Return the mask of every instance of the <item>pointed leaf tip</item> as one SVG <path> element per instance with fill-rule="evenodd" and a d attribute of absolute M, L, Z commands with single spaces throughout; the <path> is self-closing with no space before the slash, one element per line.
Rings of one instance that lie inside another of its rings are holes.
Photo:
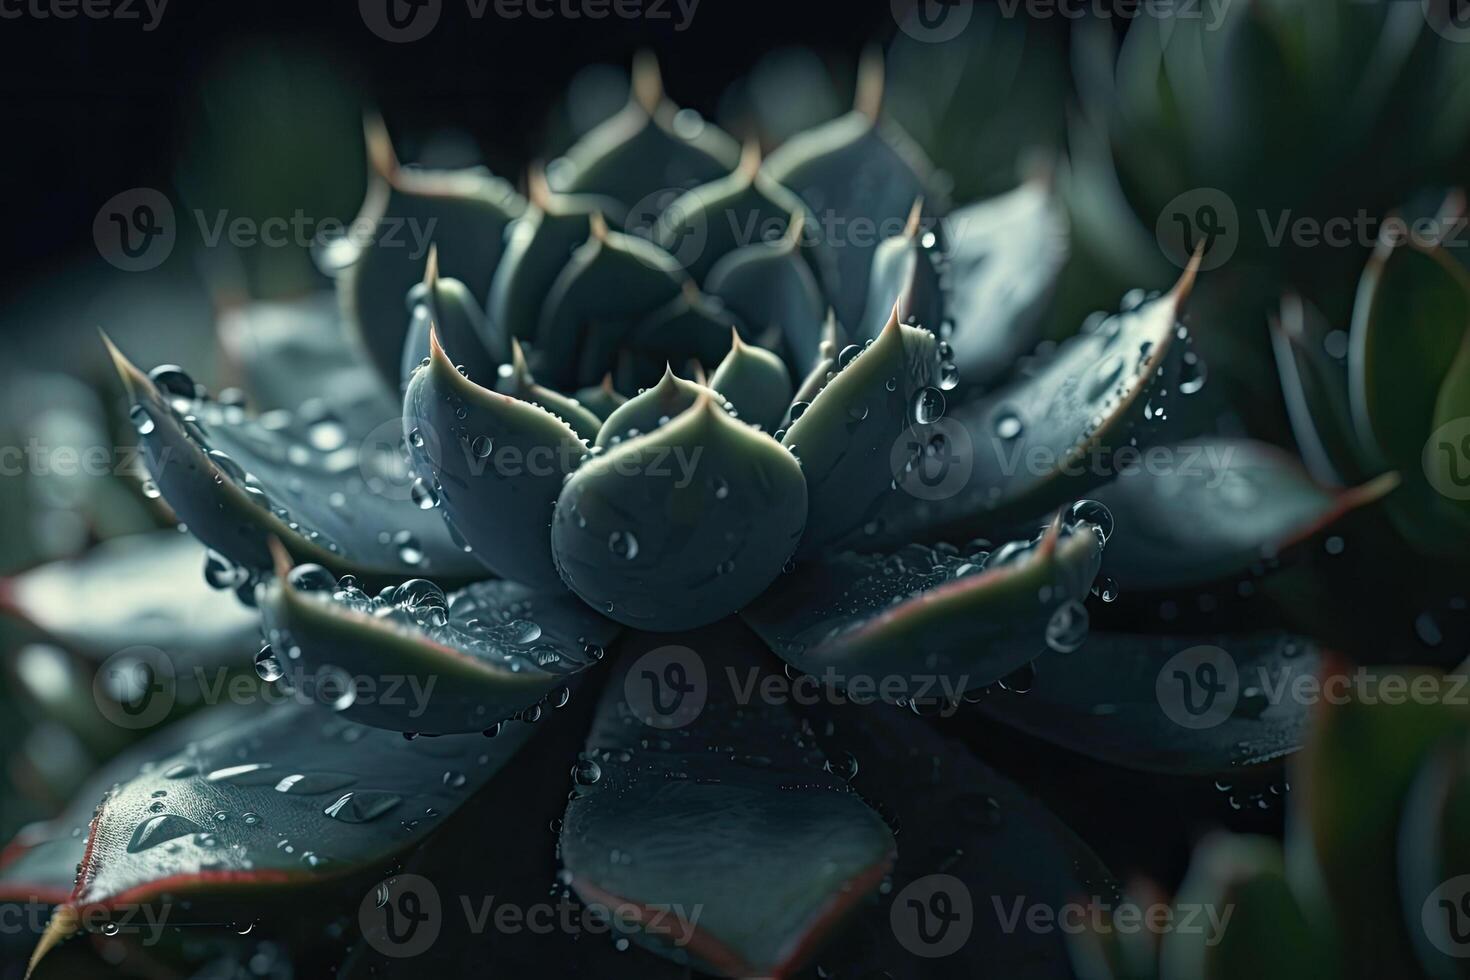
<path fill-rule="evenodd" d="M 855 111 L 876 123 L 882 108 L 885 85 L 885 66 L 881 48 L 875 44 L 865 49 L 860 62 L 854 104 Z"/>
<path fill-rule="evenodd" d="M 391 181 L 397 176 L 400 165 L 384 120 L 378 113 L 369 111 L 364 114 L 364 134 L 369 164 L 373 174 L 385 180 Z"/>
<path fill-rule="evenodd" d="M 661 72 L 656 55 L 645 48 L 636 54 L 633 61 L 631 94 L 633 102 L 639 106 L 649 115 L 653 115 L 663 99 L 663 86 Z"/>
<path fill-rule="evenodd" d="M 29 980 L 44 957 L 64 940 L 77 933 L 81 928 L 80 913 L 74 905 L 64 904 L 57 907 L 29 960 L 24 979 Z"/>

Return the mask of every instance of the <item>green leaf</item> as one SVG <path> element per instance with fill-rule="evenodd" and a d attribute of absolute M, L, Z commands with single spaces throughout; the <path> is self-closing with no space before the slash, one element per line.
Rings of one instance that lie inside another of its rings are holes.
<path fill-rule="evenodd" d="M 923 229 L 922 200 L 916 200 L 901 233 L 885 239 L 874 249 L 868 283 L 868 293 L 861 320 L 856 329 L 856 339 L 860 343 L 877 338 L 897 307 L 899 322 L 938 331 L 944 316 L 944 301 L 936 255 L 938 242 L 934 233 Z"/>
<path fill-rule="evenodd" d="M 306 678 L 311 696 L 355 722 L 396 731 L 451 733 L 481 731 L 534 706 L 573 675 L 595 662 L 616 628 L 563 591 L 541 592 L 503 580 L 481 582 L 448 596 L 430 581 L 413 579 L 374 599 L 357 587 L 347 588 L 313 565 L 291 570 L 285 555 L 279 555 L 276 580 L 264 588 L 273 662 L 266 667 L 270 673 L 285 673 L 288 681 Z"/>
<path fill-rule="evenodd" d="M 1293 685 L 1311 682 L 1318 666 L 1317 647 L 1302 638 L 1275 632 L 1231 635 L 1167 636 L 1096 632 L 1072 654 L 1047 653 L 1035 661 L 1035 673 L 1025 694 L 994 692 L 980 703 L 984 712 L 1008 726 L 1109 764 L 1150 772 L 1231 778 L 1255 770 L 1279 767 L 1282 759 L 1300 747 L 1307 725 L 1307 711 Z"/>
<path fill-rule="evenodd" d="M 937 341 L 928 330 L 902 325 L 893 315 L 877 339 L 859 352 L 848 347 L 846 362 L 786 431 L 781 441 L 800 458 L 812 501 L 811 514 L 801 548 L 803 557 L 815 556 L 845 537 L 850 537 L 872 519 L 894 493 L 896 476 L 889 465 L 897 442 L 926 421 L 934 400 L 943 405 L 943 394 L 933 386 L 938 374 Z"/>
<path fill-rule="evenodd" d="M 437 249 L 431 248 L 424 280 L 409 291 L 407 302 L 412 314 L 401 362 L 401 385 L 406 386 L 416 368 L 429 353 L 429 331 L 434 328 L 454 364 L 464 368 L 467 375 L 483 382 L 493 382 L 501 365 L 512 360 L 509 341 L 499 326 L 489 322 L 465 284 L 457 279 L 441 278 L 438 272 Z"/>
<path fill-rule="evenodd" d="M 354 326 L 378 370 L 391 386 L 398 382 L 406 332 L 405 298 L 411 288 L 424 278 L 430 241 L 438 248 L 442 275 L 463 281 L 472 296 L 485 296 L 504 249 L 505 228 L 524 211 L 525 203 L 508 184 L 483 170 L 431 171 L 400 167 L 381 121 L 368 120 L 368 156 L 374 172 L 361 212 L 354 224 L 372 227 L 371 240 L 355 248 L 336 278 L 347 319 Z"/>
<path fill-rule="evenodd" d="M 503 373 L 497 387 L 502 393 L 511 395 L 520 400 L 537 405 L 566 422 L 582 440 L 590 442 L 596 438 L 601 427 L 601 419 L 581 404 L 579 400 L 538 384 L 531 375 L 520 344 L 513 339 L 511 343 L 512 354 L 508 376 Z"/>
<path fill-rule="evenodd" d="M 881 61 L 871 58 L 864 66 L 865 77 L 859 80 L 859 109 L 789 140 L 765 162 L 765 172 L 777 183 L 795 192 L 819 222 L 822 242 L 835 254 L 835 282 L 828 283 L 828 294 L 842 324 L 858 324 L 868 293 L 868 279 L 877 242 L 902 228 L 915 199 L 925 195 L 931 169 L 921 150 L 891 120 L 878 121 L 878 104 L 881 99 Z"/>
<path fill-rule="evenodd" d="M 573 889 L 585 902 L 643 907 L 635 940 L 675 960 L 727 976 L 789 976 L 812 955 L 819 940 L 880 882 L 892 864 L 894 843 L 882 820 L 828 768 L 792 714 L 774 706 L 752 712 L 738 702 L 732 687 L 714 684 L 698 715 L 681 728 L 647 727 L 634 697 L 645 650 L 659 641 L 649 639 L 622 654 L 619 671 L 608 686 L 581 760 L 574 770 L 576 788 L 566 813 L 560 848 Z M 679 638 L 710 672 L 761 670 L 753 637 L 723 627 Z M 673 910 L 656 918 L 655 907 Z"/>
<path fill-rule="evenodd" d="M 743 617 L 779 656 L 805 672 L 871 699 L 932 701 L 955 698 L 967 690 L 982 688 L 1030 662 L 1052 642 L 1074 648 L 1086 632 L 1086 613 L 1081 607 L 1102 558 L 1102 539 L 1095 526 L 1084 522 L 1063 523 L 1059 518 L 1034 541 L 1012 542 L 993 552 L 962 556 L 953 549 L 935 550 L 917 544 L 887 556 L 847 554 L 804 567 L 742 612 Z"/>
<path fill-rule="evenodd" d="M 960 540 L 1034 517 L 1084 494 L 1121 469 L 1119 451 L 1158 440 L 1167 429 L 1165 416 L 1179 414 L 1172 404 L 1195 389 L 1184 363 L 1188 340 L 1178 317 L 1195 279 L 1196 265 L 1192 265 L 1171 292 L 1122 313 L 1092 323 L 1016 380 L 954 410 L 932 428 L 944 441 L 938 481 L 893 496 L 872 519 L 880 542 L 907 541 L 917 537 Z"/>
<path fill-rule="evenodd" d="M 1292 431 L 1306 467 L 1316 481 L 1324 485 L 1342 485 L 1363 480 L 1367 475 L 1363 450 L 1354 429 L 1348 397 L 1348 380 L 1346 363 L 1325 349 L 1331 332 L 1321 313 L 1295 293 L 1283 297 L 1280 315 L 1271 318 L 1271 338 Z"/>
<path fill-rule="evenodd" d="M 622 405 L 629 400 L 616 390 L 610 374 L 605 376 L 601 384 L 581 389 L 576 394 L 577 401 L 604 422 Z"/>
<path fill-rule="evenodd" d="M 554 189 L 567 193 L 605 196 L 618 202 L 624 211 L 615 217 L 632 231 L 643 231 L 653 224 L 666 201 L 651 207 L 649 197 L 676 189 L 689 189 L 723 177 L 737 164 L 739 145 L 713 125 L 701 120 L 694 126 L 674 122 L 680 108 L 664 98 L 658 67 L 651 55 L 642 54 L 634 61 L 632 96 L 623 110 L 585 135 L 565 156 L 569 176 Z"/>
<path fill-rule="evenodd" d="M 528 726 L 515 726 L 492 741 L 476 735 L 407 741 L 398 734 L 362 728 L 305 705 L 276 708 L 259 719 L 155 760 L 155 765 L 110 792 L 99 806 L 75 888 L 56 914 L 36 954 L 40 957 L 88 918 L 166 902 L 170 928 L 194 924 L 281 922 L 295 915 L 301 901 L 351 902 L 363 894 L 362 888 L 437 827 L 505 764 L 528 737 Z"/>
<path fill-rule="evenodd" d="M 737 331 L 732 331 L 731 347 L 710 381 L 710 387 L 725 397 L 739 412 L 743 420 L 766 431 L 774 431 L 781 421 L 792 398 L 792 385 L 788 369 L 779 357 L 763 348 L 744 344 Z"/>
<path fill-rule="evenodd" d="M 551 539 L 559 571 L 567 586 L 598 610 L 627 625 L 657 631 L 687 629 L 727 617 L 753 599 L 774 580 L 795 549 L 807 516 L 807 488 L 798 462 L 770 437 L 731 418 L 706 389 L 692 406 L 667 423 L 610 447 L 576 469 L 557 501 Z M 622 414 L 643 410 L 641 399 L 633 399 L 609 420 L 608 429 L 616 430 Z"/>
<path fill-rule="evenodd" d="M 701 398 L 712 394 L 712 389 L 678 377 L 667 364 L 658 382 L 622 404 L 606 420 L 597 435 L 595 447 L 606 449 L 643 434 L 652 432 L 695 405 Z"/>
<path fill-rule="evenodd" d="M 777 241 L 746 245 L 727 254 L 716 263 L 704 281 L 704 291 L 720 300 L 736 313 L 752 334 L 775 328 L 784 339 L 787 356 L 793 364 L 806 364 L 816 354 L 826 307 L 817 281 L 799 249 L 804 223 L 799 213 L 788 226 L 787 234 Z"/>
<path fill-rule="evenodd" d="M 537 405 L 486 389 L 457 373 L 432 333 L 430 363 L 414 375 L 406 390 L 403 423 L 414 469 L 423 475 L 431 511 L 440 510 L 455 534 L 488 569 L 540 589 L 556 589 L 560 583 L 552 562 L 549 527 L 552 508 L 566 475 L 579 464 L 588 447 L 568 424 Z"/>
<path fill-rule="evenodd" d="M 1313 894 L 1318 880 L 1338 922 L 1343 923 L 1343 957 L 1354 977 L 1412 976 L 1415 957 L 1401 917 L 1384 912 L 1385 897 L 1397 894 L 1398 831 L 1406 797 L 1431 748 L 1446 736 L 1465 733 L 1469 719 L 1462 698 L 1445 696 L 1459 690 L 1464 678 L 1421 668 L 1380 668 L 1361 670 L 1337 658 L 1325 662 L 1321 674 L 1325 688 L 1341 695 L 1321 700 L 1296 767 L 1292 798 L 1297 808 L 1292 825 L 1304 859 L 1292 865 L 1292 879 L 1301 894 Z M 1373 683 L 1365 687 L 1354 678 L 1365 678 Z M 1388 695 L 1390 683 L 1402 694 Z"/>
<path fill-rule="evenodd" d="M 1453 980 L 1463 976 L 1463 930 L 1459 929 L 1463 898 L 1470 882 L 1470 841 L 1465 830 L 1470 814 L 1470 746 L 1463 732 L 1448 735 L 1424 761 L 1405 802 L 1398 833 L 1398 875 L 1401 910 L 1407 932 L 1426 975 Z"/>
<path fill-rule="evenodd" d="M 237 565 L 256 573 L 271 567 L 266 537 L 277 536 L 297 558 L 366 577 L 407 577 L 426 571 L 450 582 L 484 578 L 482 567 L 452 542 L 439 516 L 418 506 L 410 486 L 397 412 L 380 420 L 371 416 L 275 412 L 249 419 L 241 409 L 205 399 L 182 372 L 172 368 L 155 369 L 156 382 L 137 369 L 103 337 L 133 402 L 132 418 L 139 431 L 142 456 L 163 498 L 196 537 Z"/>
<path fill-rule="evenodd" d="M 629 390 L 646 387 L 670 365 L 686 366 L 692 358 L 705 370 L 712 371 L 728 352 L 730 330 L 744 327 L 743 321 L 718 298 L 702 294 L 689 280 L 678 297 L 651 313 L 633 329 L 627 348 L 633 356 L 633 370 L 631 376 L 620 366 L 620 379 Z"/>
<path fill-rule="evenodd" d="M 989 387 L 1011 372 L 1017 360 L 1042 340 L 1043 318 L 1069 252 L 1068 223 L 1049 180 L 1032 180 L 1003 195 L 956 210 L 943 220 L 950 284 L 945 294 L 946 312 L 954 329 L 946 339 L 953 345 L 960 382 L 966 386 Z"/>
<path fill-rule="evenodd" d="M 1422 552 L 1450 556 L 1459 555 L 1470 529 L 1470 516 L 1452 504 L 1425 477 L 1426 442 L 1435 429 L 1436 403 L 1470 328 L 1470 281 L 1463 270 L 1439 248 L 1427 250 L 1412 243 L 1383 242 L 1375 252 L 1360 282 L 1350 337 L 1349 358 L 1349 390 L 1353 416 L 1360 440 L 1386 465 L 1397 469 L 1404 481 L 1404 489 L 1390 503 L 1389 511 L 1400 531 Z"/>
<path fill-rule="evenodd" d="M 538 368 L 555 387 L 596 383 L 614 364 L 617 354 L 636 325 L 660 307 L 678 298 L 687 278 L 675 260 L 652 243 L 608 230 L 596 215 L 591 221 L 591 238 L 574 253 L 553 284 L 542 309 L 536 340 L 542 357 Z"/>
<path fill-rule="evenodd" d="M 206 551 L 195 539 L 168 530 L 115 538 L 102 543 L 78 558 L 49 563 L 9 578 L 0 578 L 0 608 L 71 649 L 97 659 L 128 647 L 142 645 L 182 654 L 200 662 L 212 662 L 253 652 L 258 617 L 230 592 L 211 588 L 205 579 Z"/>
<path fill-rule="evenodd" d="M 703 283 L 717 261 L 740 247 L 784 236 L 794 215 L 805 211 L 801 200 L 760 171 L 760 152 L 758 144 L 747 144 L 737 167 L 727 176 L 693 189 L 673 201 L 661 215 L 652 231 L 653 241 L 680 260 L 694 281 Z"/>
<path fill-rule="evenodd" d="M 1197 928 L 1171 930 L 1164 935 L 1160 952 L 1161 975 L 1176 980 L 1226 980 L 1249 977 L 1261 980 L 1293 980 L 1306 976 L 1328 978 L 1341 976 L 1337 949 L 1330 938 L 1319 933 L 1288 882 L 1280 844 L 1275 839 L 1217 834 L 1206 838 L 1197 848 L 1174 904 L 1181 917 L 1192 914 L 1198 923 Z"/>
<path fill-rule="evenodd" d="M 1350 512 L 1378 500 L 1398 485 L 1392 473 L 1350 491 L 1332 491 L 1317 486 L 1295 460 L 1274 447 L 1254 441 L 1213 438 L 1145 451 L 1138 469 L 1127 471 L 1093 494 L 1113 515 L 1115 532 L 1102 569 L 1124 589 L 1183 589 L 1214 582 L 1244 572 L 1259 563 L 1275 559 L 1291 547 L 1318 536 Z M 1158 469 L 1148 461 L 1158 459 Z"/>

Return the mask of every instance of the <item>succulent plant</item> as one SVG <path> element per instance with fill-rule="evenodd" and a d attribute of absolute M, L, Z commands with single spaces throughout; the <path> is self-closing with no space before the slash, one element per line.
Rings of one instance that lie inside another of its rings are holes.
<path fill-rule="evenodd" d="M 1117 310 L 1070 323 L 1068 281 L 1089 275 L 1084 162 L 1041 168 L 999 196 L 954 208 L 947 190 L 995 180 L 940 174 L 886 106 L 880 58 L 860 70 L 854 109 L 763 153 L 668 100 L 652 59 L 636 62 L 628 105 L 515 187 L 481 169 L 438 172 L 400 163 L 381 119 L 366 121 L 369 190 L 358 223 L 373 233 L 323 244 L 316 257 L 337 295 L 243 307 L 220 324 L 248 393 L 212 393 L 176 364 L 141 370 L 104 336 L 125 390 L 150 489 L 186 531 L 0 582 L 0 606 L 48 644 L 21 683 L 73 715 L 63 680 L 97 672 L 96 707 L 135 730 L 176 718 L 71 790 L 75 806 L 25 831 L 0 862 L 0 896 L 28 895 L 56 908 L 30 954 L 35 976 L 96 969 L 98 954 L 75 934 L 125 941 L 138 909 L 167 909 L 171 934 L 146 952 L 162 974 L 261 957 L 262 936 L 297 970 L 332 969 L 350 977 L 493 969 L 542 976 L 929 976 L 935 973 L 1103 977 L 1441 975 L 1445 964 L 1414 930 L 1420 901 L 1463 863 L 1451 820 L 1465 731 L 1460 712 L 1321 712 L 1309 736 L 1307 702 L 1278 693 L 1291 680 L 1346 674 L 1354 644 L 1327 622 L 1330 559 L 1345 547 L 1421 557 L 1430 578 L 1462 572 L 1465 512 L 1439 489 L 1433 434 L 1466 414 L 1468 280 L 1442 248 L 1385 242 L 1369 264 L 1346 343 L 1311 302 L 1289 294 L 1274 332 L 1292 425 L 1306 463 L 1217 421 L 1196 337 L 1217 325 L 1185 307 L 1211 275 L 1198 248 L 1168 292 L 1129 289 Z M 1274 841 L 1220 837 L 1205 843 L 1177 901 L 1236 908 L 1237 925 L 1220 944 L 1134 941 L 1108 920 L 1079 937 L 1006 925 L 1002 904 L 1152 901 L 1140 883 L 1121 884 L 1061 819 L 979 759 L 994 725 L 1123 772 L 1216 785 L 1236 809 L 1279 810 L 1284 759 L 1298 750 L 1287 859 Z M 521 910 L 548 905 L 613 917 L 603 929 L 500 929 L 446 907 L 481 894 Z M 193 709 L 215 664 L 247 669 L 218 675 L 266 707 Z M 1410 925 L 1368 928 L 1378 893 L 1396 889 Z M 194 672 L 156 718 L 146 693 Z M 432 249 L 410 248 L 404 226 L 431 229 Z M 1387 340 L 1404 323 L 1424 334 L 1417 346 Z M 252 673 L 238 646 L 259 628 Z M 204 578 L 173 571 L 202 557 Z"/>

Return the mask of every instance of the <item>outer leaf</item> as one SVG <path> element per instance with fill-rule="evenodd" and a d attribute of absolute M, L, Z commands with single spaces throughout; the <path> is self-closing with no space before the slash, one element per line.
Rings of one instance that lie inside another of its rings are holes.
<path fill-rule="evenodd" d="M 1305 859 L 1292 866 L 1293 882 L 1302 894 L 1313 894 L 1319 877 L 1337 920 L 1351 926 L 1343 930 L 1344 958 L 1353 976 L 1370 977 L 1411 975 L 1415 957 L 1402 918 L 1382 914 L 1384 896 L 1396 893 L 1397 832 L 1405 799 L 1429 749 L 1448 734 L 1464 734 L 1469 719 L 1462 699 L 1442 696 L 1447 691 L 1458 690 L 1462 680 L 1435 671 L 1397 668 L 1366 673 L 1378 684 L 1366 689 L 1354 685 L 1355 667 L 1334 658 L 1323 665 L 1324 682 L 1336 683 L 1348 696 L 1321 700 L 1296 768 L 1293 797 L 1299 809 L 1293 827 L 1300 835 Z M 1419 696 L 1384 697 L 1389 682 L 1407 692 L 1422 684 Z"/>
<path fill-rule="evenodd" d="M 566 474 L 572 471 L 586 453 L 586 445 L 568 424 L 536 405 L 483 388 L 457 372 L 432 334 L 430 364 L 415 374 L 406 391 L 403 424 L 415 469 L 432 484 L 432 492 L 455 532 L 493 571 L 541 589 L 554 589 L 560 583 L 551 559 L 549 525 L 552 509 Z"/>
<path fill-rule="evenodd" d="M 289 679 L 304 678 L 311 683 L 316 700 L 328 703 L 354 722 L 397 731 L 451 733 L 483 731 L 535 704 L 593 662 L 616 628 L 564 592 L 542 593 L 505 581 L 482 582 L 445 598 L 419 579 L 401 586 L 396 601 L 375 606 L 361 591 L 339 598 L 330 589 L 308 590 L 290 572 L 282 553 L 276 579 L 265 588 L 272 648 Z"/>
<path fill-rule="evenodd" d="M 1181 308 L 1193 286 L 1198 258 L 1169 294 L 1102 321 L 1065 343 L 1027 375 L 954 411 L 943 429 L 949 468 L 959 459 L 969 462 L 969 473 L 962 486 L 947 497 L 932 493 L 917 503 L 895 496 L 879 517 L 880 540 L 910 540 L 915 536 L 961 539 L 1031 517 L 1085 493 L 1118 469 L 1117 449 L 1155 439 L 1165 404 L 1161 399 L 1179 380 L 1187 334 L 1179 323 Z"/>
<path fill-rule="evenodd" d="M 744 612 L 743 617 L 783 659 L 824 681 L 888 700 L 953 698 L 967 690 L 983 687 L 1023 666 L 1045 650 L 1049 630 L 1066 627 L 1066 640 L 1075 643 L 1070 624 L 1096 573 L 1102 554 L 1101 537 L 1090 524 L 1064 525 L 1058 519 L 1037 541 L 1011 544 L 992 555 L 961 556 L 916 545 L 890 557 L 844 555 L 801 571 L 793 580 L 768 593 Z"/>
<path fill-rule="evenodd" d="M 1069 252 L 1068 223 L 1048 180 L 1033 180 L 999 197 L 956 210 L 943 220 L 942 228 L 946 237 L 949 285 L 945 295 L 946 311 L 954 330 L 947 338 L 953 346 L 961 384 L 989 387 L 1010 372 L 1015 362 L 1041 340 L 1042 320 Z"/>
<path fill-rule="evenodd" d="M 684 727 L 661 730 L 647 727 L 627 698 L 636 683 L 639 647 L 624 654 L 621 669 L 607 689 L 578 771 L 578 786 L 567 810 L 561 845 L 572 888 L 586 901 L 645 907 L 637 940 L 669 957 L 729 976 L 789 977 L 811 955 L 820 938 L 877 885 L 892 864 L 893 840 L 880 819 L 835 776 L 823 769 L 823 760 L 792 716 L 779 708 L 753 711 L 738 703 L 731 688 L 714 684 L 699 715 Z M 723 627 L 683 638 L 710 671 L 760 669 L 754 639 Z M 655 920 L 655 904 L 677 911 Z"/>
<path fill-rule="evenodd" d="M 1146 464 L 1096 491 L 1094 497 L 1108 508 L 1114 518 L 1116 538 L 1104 561 L 1104 570 L 1124 589 L 1165 589 L 1194 587 L 1246 571 L 1252 565 L 1274 558 L 1289 547 L 1314 536 L 1355 509 L 1381 498 L 1399 483 L 1393 473 L 1351 491 L 1335 492 L 1318 487 L 1294 460 L 1272 446 L 1246 440 L 1213 439 L 1167 448 L 1168 469 L 1153 473 Z"/>
<path fill-rule="evenodd" d="M 382 420 L 362 445 L 353 445 L 348 427 L 331 414 L 311 420 L 282 413 L 251 420 L 240 411 L 197 398 L 163 392 L 108 342 L 113 360 L 136 405 L 133 417 L 140 430 L 140 448 L 162 495 L 195 536 L 237 564 L 256 572 L 271 567 L 265 539 L 276 535 L 297 557 L 367 577 L 409 577 L 424 570 L 450 581 L 483 578 L 482 568 L 453 543 L 438 516 L 419 508 L 407 484 L 396 416 Z M 368 419 L 353 418 L 353 431 L 367 428 Z"/>
<path fill-rule="evenodd" d="M 1364 453 L 1354 430 L 1348 398 L 1347 365 L 1324 348 L 1330 333 L 1320 313 L 1297 295 L 1284 296 L 1280 316 L 1271 318 L 1272 342 L 1292 430 L 1307 469 L 1318 482 L 1327 486 L 1359 481 L 1366 475 L 1363 460 Z"/>
<path fill-rule="evenodd" d="M 1217 776 L 1279 765 L 1282 758 L 1299 748 L 1306 731 L 1307 711 L 1295 685 L 1313 681 L 1318 664 L 1317 649 L 1307 640 L 1281 633 L 1181 637 L 1095 633 L 1074 654 L 1047 654 L 1038 659 L 1028 693 L 995 692 L 981 702 L 984 712 L 1019 730 L 1113 765 L 1151 772 Z M 1217 654 L 1191 658 L 1186 651 L 1220 650 Z M 1222 685 L 1213 695 L 1200 682 Z M 1202 664 L 1214 665 L 1215 673 L 1199 670 Z"/>
<path fill-rule="evenodd" d="M 204 579 L 205 549 L 190 537 L 167 531 L 110 539 L 80 558 L 43 565 L 15 577 L 0 579 L 0 607 L 73 649 L 92 656 L 107 656 L 129 646 L 145 645 L 173 651 L 186 642 L 188 655 L 206 661 L 250 652 L 257 630 L 257 616 L 230 593 L 211 589 Z"/>
<path fill-rule="evenodd" d="M 525 740 L 528 730 L 520 725 L 494 740 L 468 736 L 408 741 L 393 733 L 363 729 L 308 706 L 291 706 L 166 757 L 108 795 L 97 810 L 75 888 L 57 912 L 37 952 L 37 958 L 79 926 L 84 916 L 105 915 L 122 907 L 168 902 L 170 924 L 244 922 L 289 916 L 287 898 L 306 898 L 305 889 L 341 887 L 379 875 L 496 773 Z"/>

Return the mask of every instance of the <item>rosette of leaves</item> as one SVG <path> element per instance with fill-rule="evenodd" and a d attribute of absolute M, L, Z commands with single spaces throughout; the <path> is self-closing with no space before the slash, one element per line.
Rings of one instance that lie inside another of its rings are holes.
<path fill-rule="evenodd" d="M 1238 691 L 1239 706 L 1208 728 L 1173 722 L 1157 691 L 1161 666 L 1194 645 L 1229 644 L 1239 670 L 1273 678 L 1314 663 L 1315 649 L 1257 617 L 1228 639 L 1187 618 L 1165 635 L 1088 631 L 1089 613 L 1126 591 L 1252 580 L 1384 488 L 1329 493 L 1284 455 L 1247 440 L 1214 439 L 1207 466 L 1121 476 L 1128 451 L 1167 446 L 1203 376 L 1182 320 L 1195 266 L 1167 294 L 1135 294 L 1058 345 L 1039 343 L 1068 244 L 1066 217 L 1045 180 L 963 208 L 943 209 L 922 155 L 882 109 L 881 81 L 869 64 L 855 111 L 790 140 L 764 161 L 665 98 L 651 64 L 641 62 L 628 106 L 529 181 L 525 200 L 488 175 L 424 172 L 398 163 L 379 124 L 369 126 L 371 240 L 329 248 L 353 342 L 262 318 L 255 370 L 319 394 L 295 407 L 262 411 L 213 397 L 175 365 L 141 371 L 111 347 L 155 484 L 178 518 L 209 550 L 209 580 L 262 613 L 258 676 L 305 701 L 200 735 L 161 731 L 148 766 L 129 758 L 77 807 L 20 842 L 0 871 L 8 893 L 54 895 L 58 908 L 31 961 L 37 975 L 86 959 L 81 931 L 106 948 L 125 909 L 165 902 L 178 926 L 226 923 L 373 976 L 394 953 L 367 926 L 374 908 L 407 911 L 405 875 L 535 901 L 550 874 L 584 905 L 623 910 L 616 943 L 488 934 L 443 939 L 415 963 L 459 967 L 493 956 L 541 970 L 590 959 L 597 974 L 787 976 L 811 964 L 919 975 L 924 959 L 890 922 L 907 887 L 939 873 L 982 895 L 1065 896 L 1114 886 L 1088 849 L 1021 791 L 909 715 L 958 706 L 1114 764 L 1191 777 L 1270 776 L 1301 740 L 1302 708 Z M 955 963 L 1065 976 L 1066 954 L 1058 935 L 1008 933 L 982 918 Z M 418 255 L 388 232 L 406 219 L 435 220 L 434 251 Z M 805 678 L 815 704 L 759 693 Z M 152 959 L 187 960 L 187 942 L 148 951 Z"/>

